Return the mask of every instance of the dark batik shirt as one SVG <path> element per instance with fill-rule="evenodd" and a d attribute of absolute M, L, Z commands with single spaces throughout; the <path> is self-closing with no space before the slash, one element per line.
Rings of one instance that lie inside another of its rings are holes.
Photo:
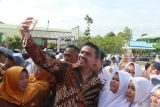
<path fill-rule="evenodd" d="M 62 62 L 58 60 L 53 59 L 47 56 L 41 52 L 39 48 L 31 38 L 28 41 L 27 46 L 25 47 L 27 52 L 31 57 L 34 62 L 35 63 L 41 67 L 45 69 L 53 75 L 56 79 L 56 91 L 55 102 L 54 106 L 57 107 L 97 107 L 98 99 L 99 92 L 102 86 L 100 80 L 97 75 L 93 74 L 95 73 L 93 72 L 86 82 L 83 82 L 79 68 L 71 68 L 73 67 L 69 64 L 65 62 Z"/>

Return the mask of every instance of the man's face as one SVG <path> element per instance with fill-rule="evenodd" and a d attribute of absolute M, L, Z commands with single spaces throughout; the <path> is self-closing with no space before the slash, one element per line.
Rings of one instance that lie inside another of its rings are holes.
<path fill-rule="evenodd" d="M 77 62 L 78 54 L 75 50 L 74 48 L 66 48 L 63 54 L 64 56 L 65 61 L 72 63 L 76 63 Z"/>
<path fill-rule="evenodd" d="M 116 73 L 110 83 L 110 90 L 114 93 L 116 93 L 118 91 L 119 87 L 119 75 L 117 74 Z"/>
<path fill-rule="evenodd" d="M 81 67 L 84 67 L 89 68 L 93 67 L 93 64 L 96 64 L 97 59 L 95 54 L 96 50 L 93 48 L 89 46 L 86 46 L 82 47 L 82 48 L 78 56 L 78 61 Z"/>
<path fill-rule="evenodd" d="M 151 95 L 150 97 L 151 103 L 151 107 L 160 107 L 160 89 L 156 89 Z"/>
<path fill-rule="evenodd" d="M 95 65 L 94 63 L 93 69 L 94 67 L 94 71 L 98 73 L 98 71 L 99 73 L 101 69 L 103 64 L 103 59 L 102 61 L 99 57 L 99 60 L 98 58 Z"/>
<path fill-rule="evenodd" d="M 129 102 L 133 102 L 135 97 L 135 86 L 133 82 L 131 81 L 130 80 L 126 94 L 127 96 L 127 101 Z"/>

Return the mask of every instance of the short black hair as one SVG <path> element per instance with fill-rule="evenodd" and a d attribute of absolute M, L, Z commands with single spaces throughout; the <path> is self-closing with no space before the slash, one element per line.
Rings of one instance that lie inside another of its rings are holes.
<path fill-rule="evenodd" d="M 145 66 L 145 70 L 147 70 L 151 64 L 150 63 L 146 63 Z"/>
<path fill-rule="evenodd" d="M 111 61 L 107 60 L 105 60 L 103 64 L 103 67 L 110 66 L 111 65 Z"/>
<path fill-rule="evenodd" d="M 68 48 L 74 48 L 77 53 L 81 52 L 80 51 L 80 50 L 77 46 L 73 45 L 69 45 L 64 49 L 66 50 Z"/>
<path fill-rule="evenodd" d="M 114 56 L 110 59 L 112 60 L 116 60 L 116 58 Z"/>
<path fill-rule="evenodd" d="M 100 60 L 102 60 L 103 62 L 105 55 L 103 51 L 102 51 L 101 50 Z"/>
<path fill-rule="evenodd" d="M 0 51 L 0 55 L 4 55 L 6 57 L 8 56 L 4 53 Z"/>
<path fill-rule="evenodd" d="M 84 43 L 82 47 L 87 46 L 89 46 L 95 49 L 96 51 L 95 52 L 96 58 L 100 58 L 101 56 L 101 52 L 98 46 L 91 42 L 88 42 Z"/>

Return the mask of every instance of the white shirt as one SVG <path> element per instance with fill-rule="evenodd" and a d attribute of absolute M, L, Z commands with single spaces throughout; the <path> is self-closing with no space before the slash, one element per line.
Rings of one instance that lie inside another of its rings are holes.
<path fill-rule="evenodd" d="M 115 93 L 114 94 L 111 90 L 110 92 L 109 86 L 110 88 L 109 84 L 108 87 L 105 87 L 105 91 L 104 89 L 100 94 L 98 105 L 98 107 L 127 107 L 129 106 L 129 102 L 127 102 L 127 99 L 125 94 L 127 90 L 128 86 L 129 78 L 132 76 L 128 73 L 123 71 L 118 71 L 119 79 L 119 88 L 117 92 Z"/>
<path fill-rule="evenodd" d="M 135 96 L 133 104 L 132 103 L 131 107 L 150 107 L 150 98 L 151 84 L 146 78 L 140 77 L 136 77 L 129 79 L 132 80 L 135 86 Z"/>

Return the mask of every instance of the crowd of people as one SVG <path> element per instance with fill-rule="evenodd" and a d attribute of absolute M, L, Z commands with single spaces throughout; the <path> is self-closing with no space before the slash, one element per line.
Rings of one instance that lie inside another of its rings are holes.
<path fill-rule="evenodd" d="M 31 26 L 33 18 L 29 17 L 25 21 L 21 23 L 20 32 L 21 30 L 22 39 L 26 41 L 26 45 L 24 46 L 25 52 L 16 52 L 4 47 L 0 47 L 0 75 L 1 79 L 0 86 L 0 107 L 160 107 L 160 62 L 146 63 L 144 70 L 140 65 L 133 61 L 131 57 L 127 56 L 126 54 L 113 56 L 110 55 L 106 61 L 105 55 L 98 46 L 91 42 L 87 42 L 83 44 L 82 48 L 80 49 L 74 45 L 70 45 L 66 47 L 61 57 L 56 57 L 47 52 L 40 49 L 36 44 L 32 38 L 29 28 Z"/>

